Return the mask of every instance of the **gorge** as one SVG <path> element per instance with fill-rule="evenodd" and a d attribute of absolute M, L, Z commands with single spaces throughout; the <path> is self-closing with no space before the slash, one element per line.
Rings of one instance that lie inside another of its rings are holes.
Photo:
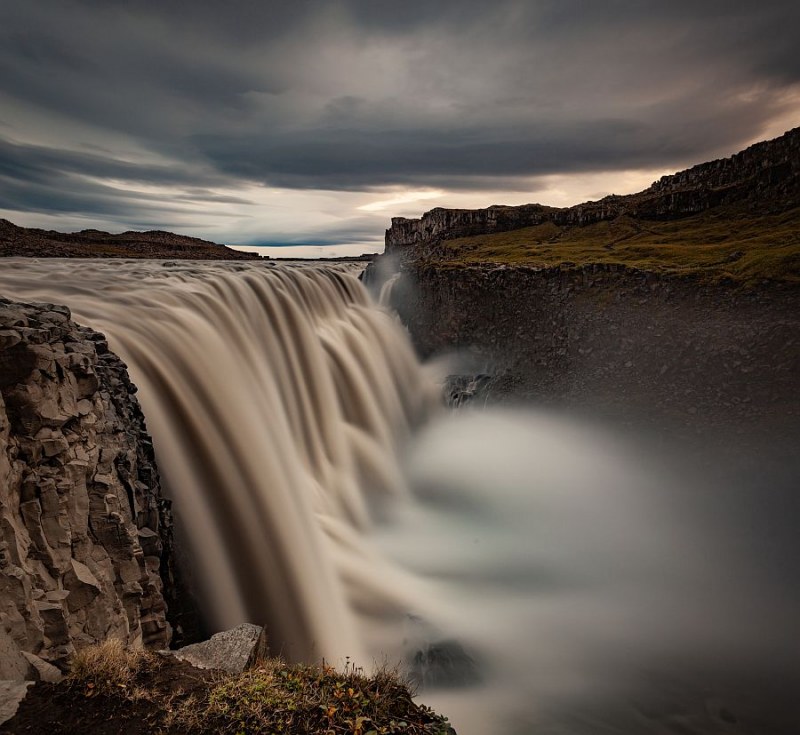
<path fill-rule="evenodd" d="M 101 332 L 127 365 L 151 434 L 163 483 L 186 542 L 189 570 L 211 631 L 246 621 L 266 624 L 271 651 L 291 659 L 364 664 L 398 661 L 421 686 L 421 697 L 449 715 L 461 734 L 548 732 L 727 732 L 792 733 L 796 714 L 792 697 L 800 677 L 791 633 L 798 607 L 796 570 L 784 561 L 796 554 L 794 466 L 782 463 L 793 444 L 741 445 L 735 468 L 710 449 L 698 464 L 698 454 L 550 410 L 447 413 L 439 406 L 436 365 L 421 366 L 395 317 L 376 307 L 357 278 L 358 266 L 275 266 L 268 263 L 86 262 L 5 260 L 0 291 L 16 302 L 66 303 L 74 319 Z M 59 609 L 75 642 L 84 634 L 76 600 L 92 579 L 67 557 L 81 547 L 68 539 L 58 547 L 65 558 L 49 577 L 36 568 L 54 542 L 44 521 L 53 505 L 46 484 L 12 485 L 3 513 L 17 517 L 21 497 L 42 507 L 44 535 L 36 538 L 36 522 L 17 523 L 19 551 L 28 558 L 50 604 Z M 6 350 L 32 338 L 35 320 L 53 344 L 69 325 L 64 307 L 8 305 L 29 322 L 8 324 Z M 51 467 L 61 454 L 46 448 L 74 444 L 69 434 L 86 406 L 61 403 L 69 421 L 40 435 L 35 426 L 13 428 L 41 445 L 40 465 Z M 92 555 L 78 559 L 108 595 L 123 579 Z M 86 485 L 90 501 L 107 496 L 103 467 L 91 465 Z M 139 510 L 141 548 L 162 529 Z M 34 653 L 58 662 L 45 629 Z M 69 373 L 30 363 L 43 383 Z M 31 462 L 6 446 L 12 467 Z M 151 548 L 144 558 L 151 573 L 159 555 Z M 63 358 L 84 372 L 90 363 Z M 130 509 L 146 507 L 134 497 Z"/>

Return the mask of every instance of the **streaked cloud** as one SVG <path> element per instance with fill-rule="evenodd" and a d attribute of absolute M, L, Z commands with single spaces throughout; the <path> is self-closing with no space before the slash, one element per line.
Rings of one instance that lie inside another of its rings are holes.
<path fill-rule="evenodd" d="M 392 3 L 364 0 L 184 4 L 178 0 L 42 0 L 0 4 L 0 211 L 22 224 L 89 222 L 92 218 L 122 228 L 144 223 L 230 242 L 360 242 L 365 236 L 374 246 L 392 214 L 418 214 L 430 206 L 474 206 L 531 201 L 565 205 L 596 193 L 639 189 L 642 178 L 727 154 L 800 123 L 800 58 L 796 38 L 800 12 L 797 2 L 616 0 L 592 4 L 576 0 L 502 0 L 489 4 L 471 0 Z"/>

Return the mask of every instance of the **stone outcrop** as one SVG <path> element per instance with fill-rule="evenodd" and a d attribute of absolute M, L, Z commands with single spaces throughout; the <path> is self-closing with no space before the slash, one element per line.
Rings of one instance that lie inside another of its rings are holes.
<path fill-rule="evenodd" d="M 261 661 L 266 660 L 269 656 L 266 628 L 252 624 L 244 623 L 232 629 L 214 634 L 210 639 L 185 646 L 174 651 L 163 652 L 181 661 L 185 661 L 197 668 L 222 670 L 232 674 L 239 674 Z"/>
<path fill-rule="evenodd" d="M 110 351 L 103 335 L 72 322 L 67 307 L 44 304 L 18 304 L 0 298 L 0 678 L 32 678 L 36 672 L 31 657 L 62 667 L 73 650 L 116 636 L 132 646 L 164 647 L 171 641 L 161 580 L 171 578 L 171 517 L 168 503 L 161 497 L 152 444 L 124 364 Z"/>
<path fill-rule="evenodd" d="M 674 219 L 690 216 L 714 207 L 736 204 L 754 212 L 765 213 L 781 211 L 797 205 L 800 200 L 800 128 L 796 128 L 776 139 L 756 144 L 732 157 L 698 165 L 676 174 L 663 177 L 641 193 L 624 196 L 616 195 L 566 208 L 557 208 L 534 204 L 518 206 L 491 206 L 485 209 L 467 210 L 435 208 L 418 219 L 393 218 L 391 226 L 386 232 L 386 254 L 419 256 L 438 241 L 474 235 L 507 231 L 551 222 L 559 226 L 582 226 L 623 216 L 641 219 Z"/>
<path fill-rule="evenodd" d="M 800 289 L 796 285 L 769 283 L 746 289 L 734 283 L 710 283 L 695 277 L 666 276 L 612 265 L 552 268 L 493 266 L 448 267 L 409 263 L 392 290 L 392 301 L 422 356 L 451 351 L 460 353 L 469 370 L 492 375 L 491 398 L 528 398 L 539 404 L 561 405 L 677 425 L 770 434 L 800 431 Z"/>
<path fill-rule="evenodd" d="M 116 234 L 91 229 L 73 233 L 66 233 L 50 230 L 20 227 L 4 219 L 0 219 L 0 257 L 92 257 L 115 258 L 154 258 L 216 260 L 258 260 L 262 257 L 255 253 L 239 251 L 213 242 L 163 231 L 148 231 L 144 232 L 128 231 Z"/>

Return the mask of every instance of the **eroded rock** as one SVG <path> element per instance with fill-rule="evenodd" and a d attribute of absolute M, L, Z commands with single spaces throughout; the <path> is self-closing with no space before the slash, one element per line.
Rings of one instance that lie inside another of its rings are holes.
<path fill-rule="evenodd" d="M 124 364 L 110 351 L 102 335 L 71 322 L 68 308 L 49 304 L 19 304 L 0 299 L 0 677 L 46 679 L 55 675 L 49 666 L 64 667 L 73 650 L 116 636 L 132 646 L 165 647 L 171 639 L 161 579 L 170 579 L 171 517 L 167 502 L 161 498 L 151 441 Z"/>

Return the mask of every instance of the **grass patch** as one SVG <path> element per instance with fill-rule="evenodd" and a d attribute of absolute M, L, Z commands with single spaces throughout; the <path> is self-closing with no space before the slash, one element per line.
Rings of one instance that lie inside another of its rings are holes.
<path fill-rule="evenodd" d="M 408 685 L 398 674 L 385 668 L 370 676 L 348 664 L 343 671 L 327 666 L 289 665 L 275 658 L 260 662 L 258 666 L 235 676 L 221 672 L 200 672 L 173 658 L 141 651 L 126 651 L 118 641 L 111 641 L 83 650 L 74 657 L 71 671 L 55 698 L 69 708 L 70 714 L 89 728 L 96 727 L 96 718 L 112 713 L 121 728 L 128 723 L 137 723 L 137 731 L 176 735 L 186 733 L 221 733 L 225 735 L 447 735 L 452 732 L 447 720 L 425 706 L 415 703 Z M 175 684 L 182 681 L 190 686 Z"/>
<path fill-rule="evenodd" d="M 425 706 L 414 703 L 409 689 L 395 673 L 384 670 L 370 677 L 350 668 L 343 673 L 329 666 L 290 666 L 274 660 L 240 675 L 223 680 L 209 692 L 206 699 L 185 702 L 176 711 L 177 721 L 191 729 L 197 728 L 204 722 L 213 721 L 222 733 L 284 733 L 294 735 L 316 734 L 385 735 L 392 733 L 415 735 L 447 735 L 449 728 L 446 720 L 438 716 Z"/>
<path fill-rule="evenodd" d="M 441 241 L 435 255 L 452 264 L 498 263 L 548 267 L 564 265 L 615 264 L 655 272 L 703 275 L 713 280 L 727 278 L 742 282 L 752 282 L 765 279 L 800 283 L 800 208 L 773 215 L 755 215 L 728 208 L 718 208 L 685 219 L 668 221 L 644 221 L 625 216 L 583 227 L 563 227 L 551 223 L 505 232 Z"/>
<path fill-rule="evenodd" d="M 161 662 L 157 655 L 142 649 L 126 649 L 119 639 L 110 639 L 101 644 L 85 648 L 75 654 L 71 663 L 71 670 L 65 682 L 70 686 L 76 686 L 85 690 L 85 695 L 110 694 L 128 696 L 135 690 L 140 690 L 136 682 L 158 668 Z M 137 691 L 137 696 L 141 696 L 141 691 Z"/>

